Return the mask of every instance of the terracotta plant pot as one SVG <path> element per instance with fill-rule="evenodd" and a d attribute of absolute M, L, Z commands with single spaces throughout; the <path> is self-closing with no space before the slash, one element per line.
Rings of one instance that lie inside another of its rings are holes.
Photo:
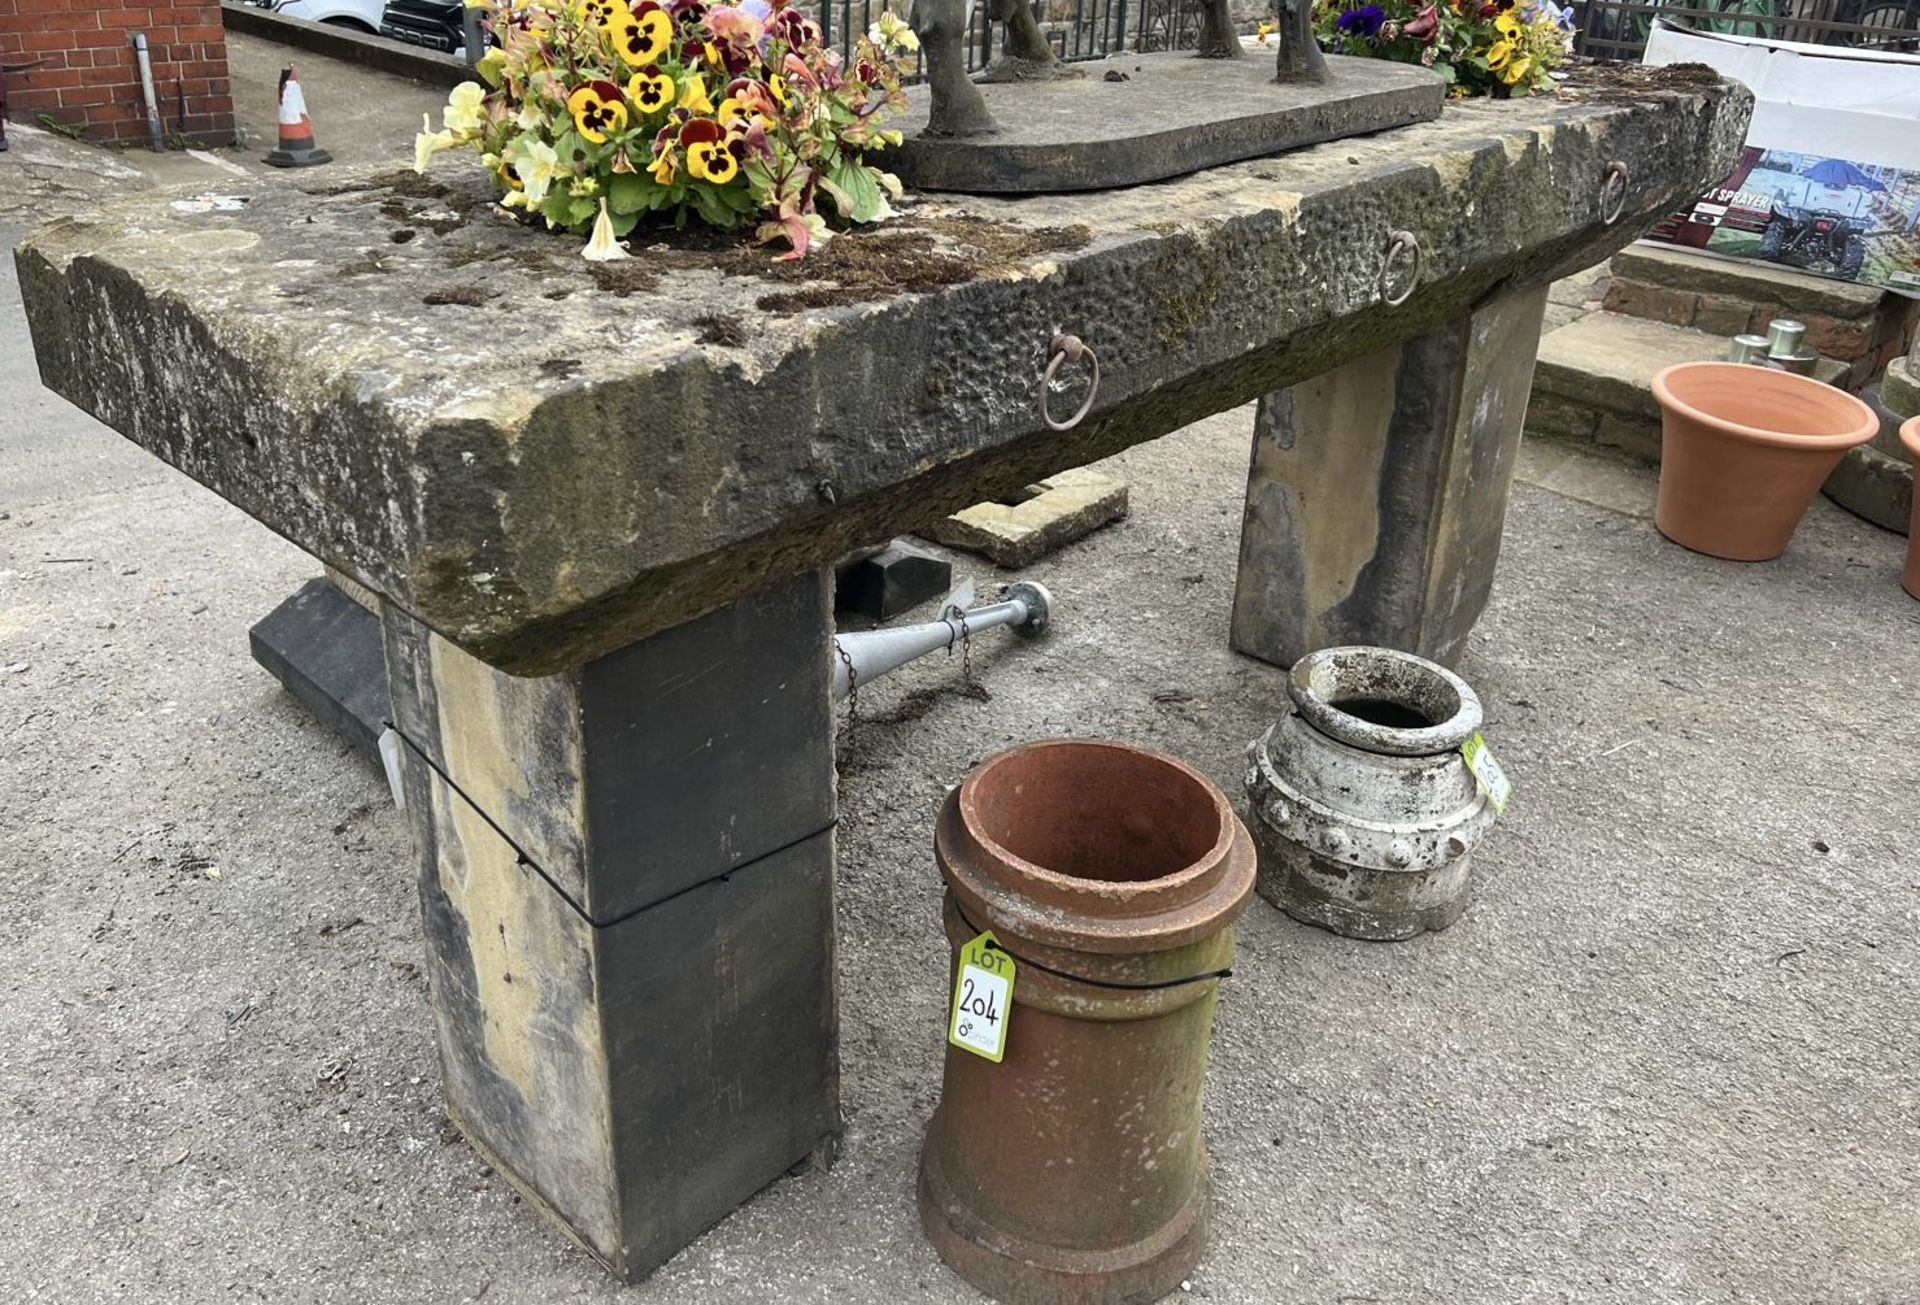
<path fill-rule="evenodd" d="M 1902 586 L 1913 597 L 1920 598 L 1920 415 L 1916 415 L 1905 422 L 1900 429 L 1900 438 L 1915 467 L 1915 489 L 1906 563 L 1902 578 Z"/>
<path fill-rule="evenodd" d="M 1655 524 L 1664 536 L 1694 551 L 1732 560 L 1759 561 L 1779 557 L 1819 488 L 1848 450 L 1871 439 L 1879 428 L 1876 414 L 1861 400 L 1813 379 L 1744 364 L 1695 361 L 1671 366 L 1656 374 L 1651 387 L 1663 410 L 1662 460 Z"/>
<path fill-rule="evenodd" d="M 953 954 L 986 929 L 1019 964 L 1001 1064 L 948 1045 L 942 1095 L 923 1146 L 918 1197 L 923 1226 L 941 1257 L 965 1279 L 996 1300 L 1024 1305 L 1127 1305 L 1159 1299 L 1191 1273 L 1207 1239 L 1208 1163 L 1201 1135 L 1201 1098 L 1216 994 L 1234 953 L 1233 924 L 1254 889 L 1255 848 L 1223 794 L 1202 774 L 1171 758 L 1116 742 L 1057 740 L 1022 745 L 985 762 L 948 798 L 936 829 L 935 854 L 947 887 L 943 920 Z"/>

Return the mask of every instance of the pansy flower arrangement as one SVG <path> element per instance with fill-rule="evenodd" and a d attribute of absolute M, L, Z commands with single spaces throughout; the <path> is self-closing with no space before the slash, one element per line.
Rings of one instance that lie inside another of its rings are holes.
<path fill-rule="evenodd" d="M 900 133 L 881 124 L 906 104 L 899 82 L 918 43 L 907 23 L 886 9 L 848 61 L 823 46 L 820 27 L 784 0 L 745 0 L 729 5 L 682 0 L 484 0 L 498 44 L 475 67 L 486 85 L 470 81 L 453 89 L 438 132 L 428 120 L 416 141 L 416 169 L 425 172 L 434 153 L 458 147 L 475 148 L 501 191 L 501 204 L 575 233 L 593 232 L 583 253 L 590 258 L 625 257 L 618 241 L 649 214 L 730 229 L 752 221 L 757 239 L 787 242 L 786 258 L 796 258 L 830 234 L 819 202 L 844 222 L 867 223 L 891 216 L 898 180 L 864 161 L 866 155 L 900 143 Z"/>
<path fill-rule="evenodd" d="M 1450 96 L 1481 94 L 1519 96 L 1552 87 L 1552 73 L 1572 51 L 1574 26 L 1570 10 L 1551 0 L 1371 0 L 1365 4 L 1323 0 L 1315 12 L 1316 34 L 1331 52 L 1385 58 L 1432 67 L 1448 83 Z"/>

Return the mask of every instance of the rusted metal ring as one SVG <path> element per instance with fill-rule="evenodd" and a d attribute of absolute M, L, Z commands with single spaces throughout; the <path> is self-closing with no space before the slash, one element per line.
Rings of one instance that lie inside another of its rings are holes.
<path fill-rule="evenodd" d="M 1407 300 L 1417 286 L 1423 261 L 1423 254 L 1417 239 L 1411 232 L 1403 230 L 1391 231 L 1381 269 L 1379 287 L 1383 302 L 1389 306 L 1398 306 Z M 1395 266 L 1404 261 L 1409 264 L 1403 288 L 1396 292 L 1393 288 Z"/>
<path fill-rule="evenodd" d="M 1043 375 L 1039 398 L 1040 415 L 1048 428 L 1055 431 L 1067 431 L 1078 425 L 1090 411 L 1098 392 L 1101 374 L 1098 356 L 1076 336 L 1062 333 L 1055 336 L 1051 343 L 1051 357 Z M 1085 399 L 1071 417 L 1063 421 L 1053 418 L 1048 406 L 1049 392 L 1058 372 L 1063 364 L 1078 362 L 1085 358 L 1090 370 L 1090 379 Z"/>
<path fill-rule="evenodd" d="M 1605 171 L 1599 197 L 1599 215 L 1603 225 L 1612 225 L 1623 215 L 1628 195 L 1630 175 L 1625 162 L 1615 160 L 1608 165 Z"/>

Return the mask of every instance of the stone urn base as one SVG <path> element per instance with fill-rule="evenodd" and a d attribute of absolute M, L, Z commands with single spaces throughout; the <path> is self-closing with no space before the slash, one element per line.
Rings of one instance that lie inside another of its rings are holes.
<path fill-rule="evenodd" d="M 1451 926 L 1466 908 L 1471 887 L 1471 850 L 1491 825 L 1496 813 L 1458 751 L 1480 725 L 1481 707 L 1475 694 L 1457 675 L 1426 659 L 1390 648 L 1354 646 L 1319 650 L 1297 661 L 1288 678 L 1293 708 L 1250 747 L 1246 779 L 1247 821 L 1259 852 L 1258 893 L 1296 919 L 1351 937 L 1382 941 L 1403 940 Z"/>
<path fill-rule="evenodd" d="M 1904 420 L 1920 413 L 1920 384 L 1905 380 L 1904 361 L 1896 360 L 1888 369 L 1885 381 L 1868 386 L 1859 395 L 1879 417 L 1879 430 L 1873 440 L 1846 453 L 1822 489 L 1827 498 L 1866 521 L 1899 534 L 1908 534 L 1915 476 L 1913 458 L 1903 447 L 1898 433 Z"/>
<path fill-rule="evenodd" d="M 1911 511 L 1907 559 L 1902 578 L 1903 587 L 1912 596 L 1920 599 L 1920 493 L 1914 493 Z M 1920 415 L 1916 415 L 1904 424 L 1900 432 L 1900 438 L 1915 468 L 1920 470 Z"/>

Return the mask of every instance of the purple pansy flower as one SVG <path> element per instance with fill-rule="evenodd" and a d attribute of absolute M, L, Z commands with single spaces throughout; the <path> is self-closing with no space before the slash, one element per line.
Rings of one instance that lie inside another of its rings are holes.
<path fill-rule="evenodd" d="M 1385 12 L 1379 4 L 1369 4 L 1363 7 L 1343 12 L 1336 21 L 1336 27 L 1351 34 L 1370 38 L 1378 32 L 1385 22 Z"/>

